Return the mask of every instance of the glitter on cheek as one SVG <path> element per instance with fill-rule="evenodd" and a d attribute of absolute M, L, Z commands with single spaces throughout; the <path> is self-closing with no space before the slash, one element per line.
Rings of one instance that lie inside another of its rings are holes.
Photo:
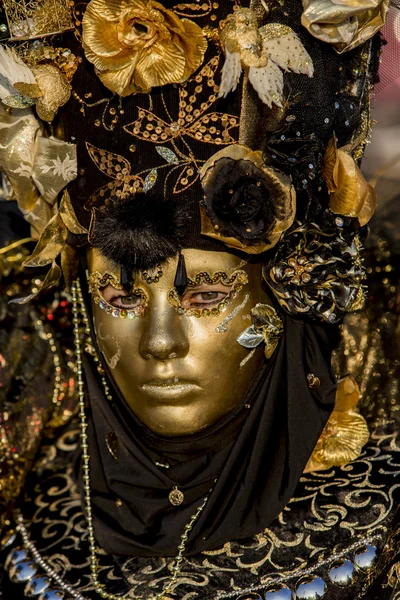
<path fill-rule="evenodd" d="M 250 297 L 247 293 L 243 301 L 228 314 L 221 323 L 221 324 L 216 327 L 215 331 L 218 333 L 224 333 L 228 331 L 228 326 L 230 322 L 246 305 Z"/>
<path fill-rule="evenodd" d="M 106 335 L 102 335 L 101 330 L 103 324 L 100 322 L 97 328 L 95 323 L 96 333 L 97 338 L 98 336 L 98 342 L 108 366 L 112 369 L 114 369 L 119 361 L 121 356 L 121 346 L 119 341 L 116 336 Z M 109 358 L 106 353 L 104 346 L 105 345 L 100 343 L 109 341 L 114 342 L 116 346 L 116 352 Z"/>
<path fill-rule="evenodd" d="M 240 363 L 239 368 L 243 368 L 248 361 L 252 358 L 256 351 L 256 348 L 254 348 Z"/>

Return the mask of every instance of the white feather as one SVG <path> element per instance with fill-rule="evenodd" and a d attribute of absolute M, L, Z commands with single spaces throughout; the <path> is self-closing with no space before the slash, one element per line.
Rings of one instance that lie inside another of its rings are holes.
<path fill-rule="evenodd" d="M 29 68 L 16 53 L 12 48 L 0 45 L 0 97 L 2 100 L 9 96 L 17 95 L 17 91 L 13 87 L 14 83 L 22 82 L 32 84 L 36 83 L 35 77 Z"/>
<path fill-rule="evenodd" d="M 259 68 L 251 67 L 249 69 L 249 81 L 257 92 L 262 102 L 272 109 L 272 103 L 282 108 L 283 84 L 283 74 L 279 67 L 271 61 L 264 67 Z"/>
<path fill-rule="evenodd" d="M 264 26 L 259 30 L 263 40 L 263 46 L 268 55 L 268 57 L 282 69 L 308 75 L 312 78 L 314 70 L 312 60 L 306 49 L 294 31 L 288 27 L 274 23 L 272 23 Z"/>
<path fill-rule="evenodd" d="M 222 69 L 221 78 L 221 82 L 219 90 L 219 97 L 226 97 L 228 93 L 235 90 L 239 82 L 241 76 L 242 70 L 241 61 L 239 52 L 230 53 L 226 48 L 226 57 L 224 65 Z"/>

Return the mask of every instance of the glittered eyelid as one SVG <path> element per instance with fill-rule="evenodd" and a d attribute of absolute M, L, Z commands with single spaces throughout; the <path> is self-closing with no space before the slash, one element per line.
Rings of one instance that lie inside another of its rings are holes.
<path fill-rule="evenodd" d="M 246 272 L 238 270 L 229 275 L 224 271 L 219 271 L 211 275 L 206 272 L 200 272 L 195 275 L 193 279 L 189 279 L 188 286 L 193 287 L 206 283 L 210 285 L 215 285 L 219 283 L 228 286 L 232 288 L 225 298 L 220 301 L 217 305 L 211 308 L 193 308 L 185 309 L 182 305 L 180 296 L 175 288 L 169 291 L 167 297 L 170 304 L 176 309 L 178 313 L 187 316 L 193 316 L 197 318 L 208 316 L 216 316 L 224 312 L 227 308 L 237 296 L 242 289 L 248 282 L 248 277 Z"/>
<path fill-rule="evenodd" d="M 240 283 L 242 286 L 248 283 L 248 277 L 245 271 L 237 269 L 231 273 L 224 271 L 218 271 L 212 274 L 205 271 L 197 272 L 193 278 L 188 278 L 188 286 L 192 287 L 196 287 L 204 283 L 206 284 L 213 285 L 220 283 L 227 286 L 230 286 L 236 283 Z"/>
<path fill-rule="evenodd" d="M 114 275 L 107 273 L 102 274 L 98 272 L 94 272 L 90 274 L 89 281 L 89 291 L 92 295 L 94 303 L 98 305 L 100 309 L 106 312 L 116 318 L 128 319 L 132 319 L 136 317 L 143 316 L 146 309 L 149 303 L 149 296 L 143 288 L 135 287 L 130 292 L 129 296 L 136 296 L 140 298 L 140 305 L 132 309 L 127 309 L 116 307 L 107 302 L 101 294 L 99 290 L 109 285 L 118 290 L 123 290 L 123 286 Z"/>
<path fill-rule="evenodd" d="M 118 290 L 122 290 L 124 289 L 119 279 L 114 275 L 107 272 L 103 273 L 97 271 L 93 271 L 89 276 L 88 284 L 90 293 L 93 294 L 101 289 L 106 287 L 109 285 Z"/>

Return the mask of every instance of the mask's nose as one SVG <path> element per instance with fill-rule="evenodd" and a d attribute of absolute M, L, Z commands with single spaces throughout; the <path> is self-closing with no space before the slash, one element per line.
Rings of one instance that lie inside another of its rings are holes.
<path fill-rule="evenodd" d="M 179 315 L 175 309 L 171 306 L 167 299 L 165 289 L 161 290 L 154 289 L 146 317 L 143 332 L 139 344 L 139 352 L 143 358 L 147 359 L 166 360 L 185 357 L 189 349 L 188 323 L 186 318 Z"/>

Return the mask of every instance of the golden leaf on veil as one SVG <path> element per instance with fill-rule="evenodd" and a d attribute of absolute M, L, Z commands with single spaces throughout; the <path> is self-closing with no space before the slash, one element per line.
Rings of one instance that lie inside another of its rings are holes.
<path fill-rule="evenodd" d="M 360 397 L 358 385 L 353 377 L 347 376 L 338 382 L 336 396 L 335 407 L 317 443 L 304 471 L 309 472 L 328 469 L 334 466 L 342 466 L 358 458 L 364 445 L 368 442 L 369 432 L 365 419 L 355 410 Z"/>
<path fill-rule="evenodd" d="M 365 225 L 371 219 L 376 207 L 376 194 L 374 189 L 365 179 L 353 157 L 342 149 L 337 149 L 335 138 L 332 138 L 327 147 L 324 157 L 323 173 L 328 189 L 330 196 L 329 206 L 331 211 L 344 216 L 357 217 L 361 226 Z"/>

